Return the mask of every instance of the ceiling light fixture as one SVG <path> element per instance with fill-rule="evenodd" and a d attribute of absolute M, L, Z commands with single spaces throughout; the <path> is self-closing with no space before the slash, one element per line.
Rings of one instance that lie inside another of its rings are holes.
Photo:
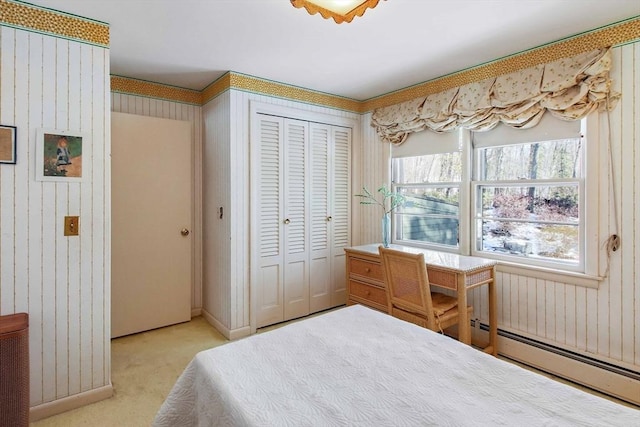
<path fill-rule="evenodd" d="M 319 12 L 324 19 L 332 18 L 338 24 L 345 22 L 350 23 L 355 16 L 362 16 L 368 8 L 374 9 L 380 0 L 290 0 L 292 5 L 297 8 L 305 8 L 309 14 L 313 15 Z"/>

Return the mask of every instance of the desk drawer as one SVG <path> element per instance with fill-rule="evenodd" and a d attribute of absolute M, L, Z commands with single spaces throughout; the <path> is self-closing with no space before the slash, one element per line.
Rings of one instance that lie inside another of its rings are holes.
<path fill-rule="evenodd" d="M 384 289 L 354 280 L 349 280 L 349 297 L 367 302 L 371 302 L 383 307 L 388 307 L 386 291 Z"/>
<path fill-rule="evenodd" d="M 384 282 L 382 267 L 379 263 L 372 262 L 365 260 L 357 258 L 349 257 L 349 264 L 350 262 L 349 269 L 350 273 L 353 274 L 364 277 L 381 282 Z"/>

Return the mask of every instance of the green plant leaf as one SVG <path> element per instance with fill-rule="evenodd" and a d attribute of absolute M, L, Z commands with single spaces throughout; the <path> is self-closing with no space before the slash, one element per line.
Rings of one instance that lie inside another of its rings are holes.
<path fill-rule="evenodd" d="M 386 185 L 383 185 L 377 189 L 377 192 L 382 195 L 382 200 L 380 200 L 371 193 L 366 186 L 363 186 L 363 194 L 356 194 L 353 196 L 362 198 L 359 204 L 378 205 L 382 208 L 384 214 L 388 214 L 404 204 L 406 199 L 404 195 L 400 193 L 391 191 L 392 190 L 387 189 Z"/>

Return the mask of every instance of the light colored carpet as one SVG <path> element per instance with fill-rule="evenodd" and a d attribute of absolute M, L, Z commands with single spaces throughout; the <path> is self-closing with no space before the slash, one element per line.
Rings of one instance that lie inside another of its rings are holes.
<path fill-rule="evenodd" d="M 194 356 L 200 351 L 229 342 L 201 317 L 197 317 L 188 322 L 112 340 L 112 380 L 115 392 L 112 398 L 71 411 L 60 414 L 31 424 L 36 427 L 72 427 L 81 426 L 104 427 L 135 427 L 150 426 L 156 413 L 170 391 L 178 377 Z M 524 368 L 538 372 L 555 379 L 621 404 L 634 407 L 630 404 L 585 388 L 523 365 L 519 365 Z M 259 329 L 259 333 L 266 332 L 292 322 L 285 322 L 271 327 Z"/>
<path fill-rule="evenodd" d="M 197 352 L 229 342 L 201 317 L 197 317 L 188 322 L 112 340 L 112 381 L 115 391 L 114 396 L 105 400 L 32 423 L 31 426 L 46 427 L 104 426 L 133 427 L 150 426 L 156 413 L 173 386 L 176 380 Z"/>

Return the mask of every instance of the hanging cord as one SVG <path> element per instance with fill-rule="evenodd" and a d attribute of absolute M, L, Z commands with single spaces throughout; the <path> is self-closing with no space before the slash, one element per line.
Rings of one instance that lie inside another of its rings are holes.
<path fill-rule="evenodd" d="M 613 166 L 612 137 L 609 98 L 609 94 L 607 94 L 606 99 L 607 131 L 608 136 L 607 140 L 609 156 L 608 157 L 608 164 L 610 175 L 610 184 L 611 196 L 613 200 L 614 222 L 614 226 L 613 233 L 604 242 L 602 247 L 606 249 L 607 259 L 607 266 L 603 277 L 608 277 L 610 268 L 610 264 L 612 253 L 616 251 L 620 248 L 621 242 L 619 234 L 618 213 L 618 205 L 617 201 L 615 175 Z"/>

